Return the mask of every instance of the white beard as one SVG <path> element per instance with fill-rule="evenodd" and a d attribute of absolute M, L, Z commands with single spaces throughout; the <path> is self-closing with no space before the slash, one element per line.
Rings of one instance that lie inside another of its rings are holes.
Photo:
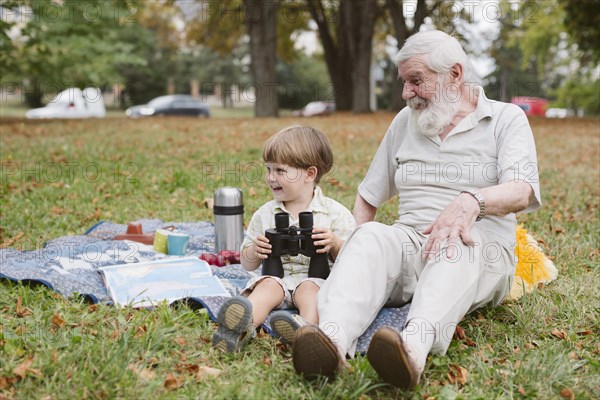
<path fill-rule="evenodd" d="M 421 134 L 427 137 L 432 138 L 440 135 L 444 130 L 452 121 L 458 110 L 460 105 L 460 101 L 455 101 L 443 99 L 443 96 L 436 95 L 433 99 L 428 100 L 417 96 L 407 100 L 407 104 L 410 108 L 410 118 Z"/>

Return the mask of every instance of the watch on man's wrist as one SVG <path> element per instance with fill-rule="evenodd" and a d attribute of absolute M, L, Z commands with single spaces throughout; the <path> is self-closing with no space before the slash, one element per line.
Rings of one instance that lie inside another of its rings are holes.
<path fill-rule="evenodd" d="M 479 204 L 479 214 L 476 219 L 476 221 L 480 221 L 486 214 L 485 213 L 485 207 L 486 207 L 484 198 L 483 197 L 478 191 L 470 190 L 465 190 L 460 192 L 462 193 L 466 193 L 470 195 L 476 199 Z"/>

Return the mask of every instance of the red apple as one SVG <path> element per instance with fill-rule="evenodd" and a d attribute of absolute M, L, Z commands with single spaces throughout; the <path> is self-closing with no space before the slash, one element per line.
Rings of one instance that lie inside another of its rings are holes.
<path fill-rule="evenodd" d="M 219 255 L 215 256 L 217 257 L 216 263 L 214 265 L 218 267 L 222 267 L 229 264 L 226 258 L 222 255 L 217 254 Z"/>
<path fill-rule="evenodd" d="M 202 260 L 206 261 L 208 264 L 213 265 L 217 265 L 218 261 L 218 256 L 212 253 L 203 253 L 198 257 Z"/>
<path fill-rule="evenodd" d="M 230 257 L 230 262 L 233 264 L 240 264 L 241 262 L 241 256 L 240 251 L 234 251 L 231 258 Z"/>
<path fill-rule="evenodd" d="M 223 250 L 218 253 L 218 255 L 223 257 L 226 260 L 227 264 L 239 264 L 240 262 L 240 251 Z"/>

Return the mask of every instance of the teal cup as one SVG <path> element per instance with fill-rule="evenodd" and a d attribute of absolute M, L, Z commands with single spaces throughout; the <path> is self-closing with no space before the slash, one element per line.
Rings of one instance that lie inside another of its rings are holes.
<path fill-rule="evenodd" d="M 181 256 L 186 254 L 187 246 L 190 237 L 187 233 L 173 232 L 169 232 L 167 240 L 169 245 L 167 246 L 169 255 L 176 255 Z"/>

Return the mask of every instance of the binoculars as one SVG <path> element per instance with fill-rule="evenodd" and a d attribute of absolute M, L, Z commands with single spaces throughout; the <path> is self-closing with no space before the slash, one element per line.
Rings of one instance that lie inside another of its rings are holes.
<path fill-rule="evenodd" d="M 289 227 L 289 213 L 282 212 L 275 215 L 275 229 L 267 229 L 264 233 L 272 247 L 271 252 L 263 262 L 262 271 L 262 275 L 268 275 L 283 278 L 284 274 L 281 256 L 284 255 L 296 256 L 300 254 L 310 257 L 310 261 L 308 275 L 310 277 L 326 279 L 329 274 L 328 253 L 317 253 L 316 250 L 324 247 L 322 246 L 316 247 L 311 237 L 313 226 L 313 216 L 312 212 L 301 212 L 299 215 L 299 227 L 293 226 Z"/>

